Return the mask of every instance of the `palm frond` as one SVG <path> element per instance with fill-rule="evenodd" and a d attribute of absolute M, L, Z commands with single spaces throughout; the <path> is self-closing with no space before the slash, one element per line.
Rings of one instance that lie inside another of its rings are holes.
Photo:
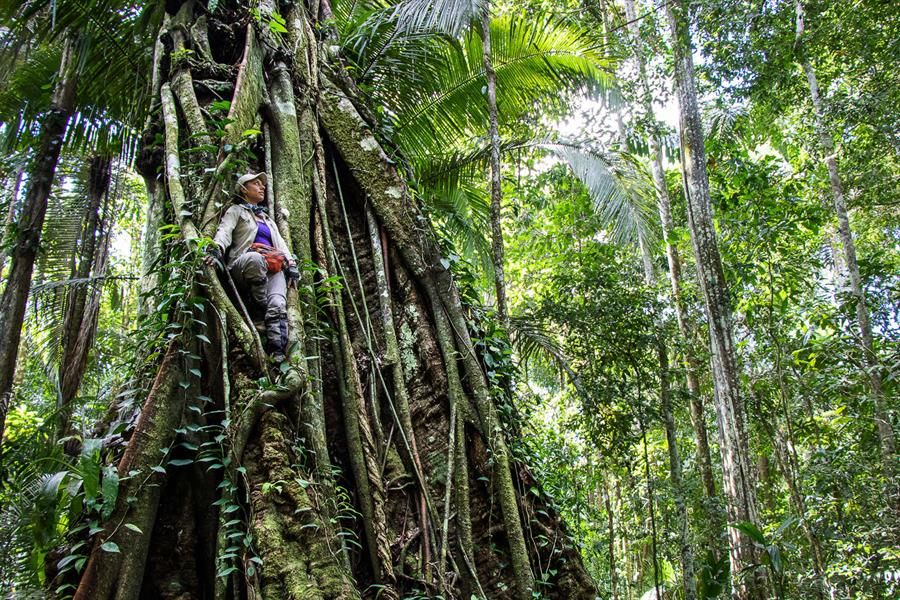
<path fill-rule="evenodd" d="M 60 536 L 59 520 L 60 494 L 65 495 L 66 481 L 71 472 L 66 470 L 50 473 L 41 473 L 32 465 L 25 465 L 7 473 L 12 487 L 18 492 L 10 496 L 10 502 L 0 509 L 0 533 L 3 541 L 0 545 L 0 555 L 4 559 L 0 565 L 0 592 L 13 594 L 9 597 L 34 598 L 45 597 L 41 591 L 39 574 L 44 568 L 43 559 L 48 549 L 59 542 Z"/>
<path fill-rule="evenodd" d="M 105 279 L 88 277 L 83 283 L 76 277 L 77 259 L 84 244 L 83 236 L 89 192 L 89 163 L 76 158 L 67 160 L 60 166 L 58 180 L 49 199 L 42 237 L 42 252 L 35 266 L 28 319 L 27 333 L 32 341 L 28 349 L 34 355 L 40 355 L 42 363 L 52 366 L 49 371 L 59 364 L 64 330 L 65 308 L 73 290 L 77 287 L 102 285 Z"/>
<path fill-rule="evenodd" d="M 485 137 L 480 137 L 469 141 L 456 149 L 451 148 L 442 152 L 433 154 L 416 156 L 412 163 L 417 179 L 425 185 L 451 184 L 459 178 L 474 173 L 484 173 L 489 168 L 491 148 L 489 140 Z M 505 155 L 521 149 L 533 149 L 539 147 L 543 140 L 508 139 L 501 139 L 499 146 L 501 155 Z"/>
<path fill-rule="evenodd" d="M 490 231 L 489 218 L 490 211 L 486 180 L 480 174 L 461 175 L 451 180 L 443 180 L 421 188 L 424 204 L 430 211 L 433 220 L 438 230 L 453 241 L 455 247 L 468 261 L 480 263 L 481 271 L 487 273 L 491 272 L 490 245 L 486 232 Z"/>
<path fill-rule="evenodd" d="M 7 149 L 31 144 L 30 135 L 49 106 L 50 92 L 57 68 L 62 38 L 74 40 L 78 57 L 77 112 L 66 138 L 67 147 L 81 149 L 88 147 L 132 157 L 137 140 L 135 130 L 140 127 L 149 103 L 149 84 L 147 79 L 150 57 L 142 49 L 151 43 L 150 36 L 162 15 L 162 4 L 154 3 L 144 6 L 118 0 L 35 0 L 23 6 L 18 3 L 0 2 L 0 21 L 6 28 L 0 39 L 0 64 L 6 67 L 0 77 L 4 91 L 0 95 L 0 119 Z"/>
<path fill-rule="evenodd" d="M 344 52 L 356 67 L 355 78 L 357 83 L 363 87 L 372 87 L 389 86 L 392 78 L 414 66 L 420 73 L 426 70 L 434 71 L 440 68 L 440 64 L 434 59 L 441 59 L 443 52 L 442 45 L 451 42 L 448 38 L 431 31 L 412 32 L 401 34 L 391 19 L 389 10 L 383 10 L 375 13 L 352 29 L 343 40 Z"/>
<path fill-rule="evenodd" d="M 703 115 L 703 126 L 709 138 L 714 139 L 734 141 L 740 138 L 741 133 L 740 129 L 742 123 L 748 117 L 747 108 L 738 103 L 728 103 L 726 104 L 717 104 L 707 108 Z"/>
<path fill-rule="evenodd" d="M 640 238 L 652 242 L 658 239 L 656 205 L 652 180 L 642 162 L 632 155 L 620 152 L 609 152 L 605 153 L 576 144 L 557 143 L 542 143 L 541 147 L 553 153 L 568 164 L 574 174 L 587 188 L 596 212 L 604 224 L 609 225 L 613 242 L 636 244 Z"/>
<path fill-rule="evenodd" d="M 450 41 L 436 48 L 420 63 L 408 65 L 392 65 L 390 75 L 381 77 L 374 91 L 377 102 L 389 107 L 396 142 L 408 156 L 432 153 L 456 146 L 456 141 L 484 134 L 488 117 L 484 94 L 485 80 L 482 58 L 481 37 L 471 30 L 460 42 Z M 587 87 L 608 85 L 610 78 L 607 70 L 608 60 L 586 33 L 549 17 L 535 18 L 532 14 L 528 20 L 507 16 L 495 19 L 491 22 L 491 39 L 494 65 L 498 82 L 498 106 L 501 125 L 517 123 L 541 104 L 564 104 L 569 92 Z"/>
<path fill-rule="evenodd" d="M 406 34 L 427 31 L 443 33 L 456 38 L 468 29 L 473 20 L 479 17 L 489 6 L 488 0 L 404 0 L 396 6 L 391 15 L 391 19 L 395 22 L 399 32 Z"/>
<path fill-rule="evenodd" d="M 586 398 L 586 391 L 578 374 L 574 369 L 563 348 L 556 340 L 553 334 L 547 325 L 539 319 L 532 315 L 518 315 L 510 318 L 510 336 L 511 342 L 521 361 L 525 363 L 536 359 L 553 368 L 561 381 L 567 379 L 581 396 Z"/>
<path fill-rule="evenodd" d="M 613 242 L 635 244 L 641 237 L 651 243 L 658 239 L 656 204 L 652 179 L 641 161 L 633 155 L 622 152 L 602 152 L 583 144 L 535 139 L 531 140 L 505 140 L 501 142 L 501 152 L 506 153 L 523 149 L 540 152 L 548 152 L 567 163 L 575 177 L 586 186 L 601 222 L 610 228 Z M 487 169 L 490 149 L 487 140 L 480 139 L 467 150 L 427 156 L 413 163 L 426 202 L 434 196 L 426 190 L 439 187 L 445 195 L 462 181 L 476 177 Z"/>
<path fill-rule="evenodd" d="M 524 362 L 537 358 L 542 360 L 549 364 L 554 364 L 559 357 L 564 357 L 564 351 L 555 339 L 549 328 L 540 320 L 530 315 L 518 315 L 510 318 L 510 340 L 518 355 L 520 360 Z"/>
<path fill-rule="evenodd" d="M 339 35 L 339 39 L 344 40 L 350 36 L 364 23 L 374 18 L 379 14 L 391 9 L 395 3 L 390 0 L 336 0 L 331 3 L 334 17 L 334 22 Z"/>

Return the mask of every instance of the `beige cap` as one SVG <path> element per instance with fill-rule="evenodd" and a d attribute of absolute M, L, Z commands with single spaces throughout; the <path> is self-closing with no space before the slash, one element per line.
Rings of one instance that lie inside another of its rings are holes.
<path fill-rule="evenodd" d="M 235 193 L 240 196 L 246 184 L 255 179 L 260 179 L 264 185 L 267 185 L 267 176 L 265 172 L 261 172 L 256 174 L 248 173 L 238 178 L 235 187 Z"/>

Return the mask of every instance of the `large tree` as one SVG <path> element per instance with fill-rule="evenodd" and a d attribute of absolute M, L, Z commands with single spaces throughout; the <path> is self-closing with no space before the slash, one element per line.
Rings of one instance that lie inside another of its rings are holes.
<path fill-rule="evenodd" d="M 524 598 L 535 592 L 558 598 L 594 598 L 594 588 L 559 518 L 533 494 L 528 469 L 515 459 L 495 403 L 499 392 L 489 384 L 468 332 L 468 316 L 433 235 L 335 49 L 331 5 L 314 0 L 308 3 L 170 2 L 155 54 L 152 91 L 156 108 L 148 125 L 139 163 L 162 235 L 151 237 L 146 256 L 157 266 L 149 323 L 162 321 L 167 332 L 146 358 L 154 372 L 123 454 L 117 457 L 118 499 L 93 543 L 74 598 L 205 597 L 328 598 L 430 596 Z M 216 223 L 236 172 L 247 168 L 270 171 L 273 209 L 285 238 L 306 267 L 300 291 L 288 293 L 291 347 L 288 363 L 274 374 L 226 279 L 195 259 Z"/>

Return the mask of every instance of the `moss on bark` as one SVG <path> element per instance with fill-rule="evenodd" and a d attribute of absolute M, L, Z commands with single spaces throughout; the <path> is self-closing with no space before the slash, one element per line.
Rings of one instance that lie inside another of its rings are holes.
<path fill-rule="evenodd" d="M 324 517 L 320 508 L 323 502 L 308 474 L 296 466 L 296 458 L 291 450 L 292 426 L 284 415 L 270 411 L 260 421 L 258 442 L 248 452 L 245 463 L 250 483 L 251 531 L 257 544 L 262 562 L 260 569 L 260 587 L 264 599 L 350 599 L 359 597 L 351 575 L 341 565 L 339 539 L 328 519 Z"/>
<path fill-rule="evenodd" d="M 379 592 L 382 598 L 417 593 L 455 597 L 523 598 L 531 595 L 531 561 L 550 562 L 527 547 L 521 512 L 529 509 L 515 489 L 522 472 L 511 457 L 491 394 L 468 334 L 464 311 L 449 273 L 441 265 L 437 244 L 426 220 L 354 102 L 351 83 L 337 77 L 341 67 L 320 48 L 314 23 L 296 3 L 287 10 L 285 43 L 263 42 L 247 10 L 228 7 L 237 31 L 250 22 L 239 49 L 216 49 L 217 56 L 242 56 L 224 143 L 236 144 L 246 129 L 257 129 L 261 111 L 266 133 L 252 151 L 267 147 L 278 222 L 299 258 L 319 260 L 320 270 L 305 277 L 306 287 L 322 286 L 302 307 L 299 294 L 289 294 L 291 336 L 298 344 L 287 373 L 270 373 L 256 336 L 232 304 L 213 270 L 203 272 L 209 284 L 205 291 L 227 328 L 211 352 L 229 360 L 224 377 L 209 364 L 207 374 L 224 380 L 210 394 L 225 413 L 210 415 L 227 458 L 225 485 L 238 518 L 219 517 L 251 542 L 240 551 L 239 571 L 214 585 L 217 600 L 257 595 L 266 598 L 357 598 Z M 147 172 L 165 162 L 168 194 L 185 241 L 191 244 L 216 223 L 201 222 L 202 230 L 186 212 L 182 157 L 189 172 L 201 158 L 180 151 L 187 118 L 175 108 L 172 71 L 160 86 L 165 136 L 166 154 L 148 153 Z M 594 591 L 573 553 L 559 569 L 560 597 L 585 597 Z M 213 198 L 230 185 L 224 178 L 231 168 L 223 153 L 213 171 L 199 176 L 200 198 Z M 169 404 L 166 418 L 172 431 L 179 426 L 181 412 Z M 197 499 L 201 477 L 176 488 Z M 196 21 L 180 30 L 185 37 L 207 28 Z M 218 532 L 219 552 L 232 545 L 224 529 Z M 204 556 L 183 568 L 201 570 L 212 559 Z M 130 574 L 132 589 L 141 589 L 140 573 Z M 222 64 L 210 73 L 230 73 Z M 156 533 L 149 544 L 166 543 Z M 118 570 L 102 575 L 114 581 Z M 360 546 L 338 540 L 355 538 Z"/>

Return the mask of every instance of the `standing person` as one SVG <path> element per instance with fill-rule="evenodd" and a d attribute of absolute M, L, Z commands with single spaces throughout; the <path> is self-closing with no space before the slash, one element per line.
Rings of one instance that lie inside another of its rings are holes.
<path fill-rule="evenodd" d="M 225 266 L 248 305 L 250 316 L 255 322 L 261 320 L 265 323 L 266 349 L 276 363 L 284 360 L 287 347 L 287 332 L 286 292 L 288 283 L 293 286 L 300 280 L 296 264 L 274 221 L 264 205 L 268 175 L 262 173 L 246 174 L 238 178 L 235 189 L 238 201 L 225 211 L 214 238 L 214 244 L 210 245 L 206 263 L 212 265 L 217 262 Z"/>

